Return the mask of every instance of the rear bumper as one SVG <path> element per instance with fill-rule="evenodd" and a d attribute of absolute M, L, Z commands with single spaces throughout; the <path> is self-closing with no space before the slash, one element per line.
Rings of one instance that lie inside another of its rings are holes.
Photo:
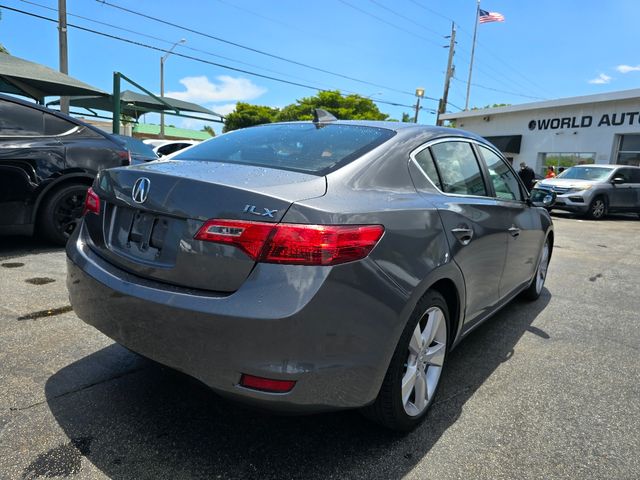
<path fill-rule="evenodd" d="M 224 296 L 201 291 L 183 289 L 136 277 L 111 265 L 95 254 L 84 240 L 83 228 L 79 228 L 67 245 L 68 265 L 67 283 L 72 306 L 79 317 L 122 345 L 149 358 L 193 376 L 220 393 L 271 409 L 295 412 L 308 412 L 359 407 L 372 402 L 376 397 L 405 321 L 400 317 L 407 300 L 391 280 L 370 259 L 334 267 L 311 267 L 258 264 L 238 291 Z M 238 386 L 242 373 L 276 379 L 297 381 L 295 387 L 286 394 L 265 393 Z"/>

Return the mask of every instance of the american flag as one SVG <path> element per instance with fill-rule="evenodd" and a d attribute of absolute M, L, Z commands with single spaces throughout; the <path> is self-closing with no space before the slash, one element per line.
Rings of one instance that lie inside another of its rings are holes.
<path fill-rule="evenodd" d="M 479 10 L 479 23 L 499 22 L 503 22 L 505 20 L 503 15 L 499 13 L 495 12 L 490 12 L 480 9 Z"/>

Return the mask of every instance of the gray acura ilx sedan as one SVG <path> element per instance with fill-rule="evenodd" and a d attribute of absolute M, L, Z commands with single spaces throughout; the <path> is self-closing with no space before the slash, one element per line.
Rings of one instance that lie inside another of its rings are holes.
<path fill-rule="evenodd" d="M 410 430 L 423 419 L 436 394 L 448 353 L 464 336 L 519 294 L 534 301 L 543 288 L 554 240 L 552 222 L 545 208 L 552 199 L 534 203 L 504 157 L 484 139 L 463 131 L 401 123 L 341 121 L 325 117 L 312 122 L 271 124 L 230 132 L 193 147 L 166 161 L 102 171 L 87 196 L 83 221 L 68 244 L 68 287 L 73 307 L 79 317 L 129 349 L 195 377 L 219 393 L 268 408 L 289 412 L 314 412 L 333 409 L 362 408 L 365 414 L 393 430 Z"/>

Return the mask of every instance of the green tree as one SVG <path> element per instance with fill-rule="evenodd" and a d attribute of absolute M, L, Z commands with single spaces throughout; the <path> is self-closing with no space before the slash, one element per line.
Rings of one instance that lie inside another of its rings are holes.
<path fill-rule="evenodd" d="M 215 132 L 213 128 L 209 125 L 206 125 L 200 130 L 207 133 L 212 137 L 215 137 Z"/>
<path fill-rule="evenodd" d="M 242 102 L 238 102 L 234 111 L 225 116 L 225 123 L 223 129 L 223 133 L 237 129 L 276 121 L 279 109 L 265 106 L 254 105 Z"/>
<path fill-rule="evenodd" d="M 402 122 L 406 123 L 413 122 L 413 119 L 409 113 L 403 112 L 401 122 Z"/>
<path fill-rule="evenodd" d="M 309 120 L 313 119 L 313 109 L 318 108 L 326 110 L 339 119 L 362 120 L 384 120 L 388 119 L 388 115 L 381 112 L 372 100 L 355 94 L 343 96 L 337 91 L 321 91 L 315 96 L 302 98 L 295 103 L 284 107 L 280 112 L 277 118 L 278 121 L 286 121 Z"/>

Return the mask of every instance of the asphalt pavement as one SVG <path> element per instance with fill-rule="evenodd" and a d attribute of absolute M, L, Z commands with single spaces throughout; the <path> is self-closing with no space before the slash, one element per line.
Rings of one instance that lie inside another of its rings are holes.
<path fill-rule="evenodd" d="M 80 321 L 70 309 L 66 290 L 64 252 L 36 240 L 21 238 L 0 238 L 0 479 L 66 478 L 93 479 L 327 479 L 640 479 L 640 219 L 621 216 L 597 222 L 556 214 L 556 243 L 545 290 L 537 302 L 515 301 L 475 331 L 449 357 L 439 395 L 423 426 L 408 435 L 393 434 L 372 424 L 354 411 L 308 416 L 278 416 L 252 410 L 220 398 L 197 381 L 133 354 Z"/>

